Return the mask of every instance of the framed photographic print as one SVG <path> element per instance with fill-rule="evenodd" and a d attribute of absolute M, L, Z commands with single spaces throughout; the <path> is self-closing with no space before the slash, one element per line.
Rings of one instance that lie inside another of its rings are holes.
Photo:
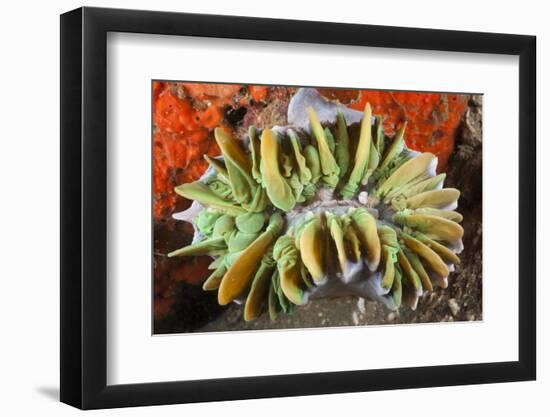
<path fill-rule="evenodd" d="M 535 266 L 535 37 L 528 36 L 240 17 L 90 8 L 82 8 L 61 15 L 61 401 L 85 409 L 531 380 L 536 376 Z"/>

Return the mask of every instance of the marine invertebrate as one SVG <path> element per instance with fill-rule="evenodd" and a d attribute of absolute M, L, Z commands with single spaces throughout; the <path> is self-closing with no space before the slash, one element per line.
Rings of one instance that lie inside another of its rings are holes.
<path fill-rule="evenodd" d="M 301 89 L 289 104 L 289 126 L 258 130 L 251 126 L 245 145 L 223 128 L 215 128 L 215 139 L 222 153 L 222 158 L 205 157 L 211 167 L 200 180 L 175 187 L 176 193 L 193 201 L 191 208 L 173 217 L 194 223 L 196 232 L 193 244 L 173 251 L 168 256 L 210 255 L 213 259 L 209 267 L 213 272 L 203 285 L 204 290 L 218 290 L 218 303 L 222 305 L 235 301 L 244 303 L 244 318 L 251 321 L 267 309 L 273 320 L 279 312 L 289 313 L 312 298 L 352 294 L 382 302 L 390 309 L 398 309 L 403 303 L 414 309 L 423 291 L 431 291 L 434 286 L 447 287 L 447 276 L 460 261 L 457 255 L 462 249 L 462 216 L 455 211 L 460 191 L 443 187 L 446 174 L 436 174 L 437 159 L 432 153 L 419 153 L 407 149 L 404 139 L 406 124 L 391 139 L 383 134 L 381 116 L 373 117 L 370 105 L 366 104 L 362 114 L 323 99 L 314 90 Z"/>
<path fill-rule="evenodd" d="M 407 133 L 407 144 L 411 145 L 417 151 L 434 153 L 438 158 L 438 169 L 445 171 L 448 160 L 454 148 L 455 136 L 463 115 L 468 107 L 468 96 L 461 94 L 427 92 L 360 90 L 318 88 L 321 94 L 332 99 L 337 99 L 351 108 L 362 111 L 366 102 L 370 103 L 374 114 L 384 114 L 383 128 L 386 134 L 393 136 L 396 132 L 402 120 L 407 120 L 408 124 Z"/>
<path fill-rule="evenodd" d="M 154 201 L 154 218 L 161 219 L 168 217 L 176 205 L 176 195 L 173 191 L 174 185 L 197 179 L 206 168 L 207 164 L 202 157 L 206 153 L 214 156 L 220 152 L 211 133 L 213 129 L 230 121 L 227 108 L 234 112 L 251 101 L 263 101 L 267 93 L 267 86 L 245 86 L 238 84 L 178 83 L 153 81 L 154 159 L 154 181 L 153 185 Z"/>

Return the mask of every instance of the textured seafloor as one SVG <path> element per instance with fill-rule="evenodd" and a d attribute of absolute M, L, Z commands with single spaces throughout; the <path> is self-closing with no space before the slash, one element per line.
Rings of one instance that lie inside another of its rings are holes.
<path fill-rule="evenodd" d="M 408 323 L 421 323 L 482 320 L 482 151 L 481 96 L 471 96 L 455 142 L 455 147 L 448 164 L 446 186 L 459 188 L 462 192 L 458 209 L 464 216 L 464 237 L 465 251 L 460 255 L 462 263 L 449 277 L 449 286 L 446 290 L 438 288 L 422 297 L 415 312 L 403 306 L 399 312 L 391 312 L 380 304 L 349 296 L 332 299 L 315 300 L 297 309 L 292 316 L 280 315 L 275 322 L 271 322 L 267 314 L 250 323 L 243 322 L 242 307 L 233 303 L 227 307 L 217 306 L 215 293 L 204 294 L 197 286 L 182 283 L 178 293 L 178 300 L 172 314 L 160 321 L 155 322 L 155 333 L 189 332 L 301 328 Z M 281 99 L 276 108 L 266 107 L 256 114 L 253 122 L 257 125 L 276 123 L 285 116 L 286 110 Z"/>

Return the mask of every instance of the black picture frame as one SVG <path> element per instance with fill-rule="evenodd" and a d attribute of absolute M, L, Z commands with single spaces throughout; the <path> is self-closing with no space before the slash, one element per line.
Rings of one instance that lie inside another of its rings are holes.
<path fill-rule="evenodd" d="M 84 7 L 61 15 L 61 358 L 61 401 L 79 408 L 88 409 L 320 394 L 535 380 L 536 376 L 536 84 L 536 38 L 532 36 L 334 23 L 162 12 L 93 8 Z M 519 361 L 507 362 L 267 376 L 120 385 L 107 385 L 107 284 L 106 264 L 107 214 L 107 122 L 106 99 L 107 93 L 106 50 L 107 32 L 121 32 L 277 41 L 514 55 L 519 57 L 519 272 Z"/>

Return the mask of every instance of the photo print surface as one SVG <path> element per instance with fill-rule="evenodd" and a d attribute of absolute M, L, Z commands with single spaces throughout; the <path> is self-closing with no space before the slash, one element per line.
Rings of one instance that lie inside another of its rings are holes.
<path fill-rule="evenodd" d="M 281 329 L 477 321 L 482 320 L 482 94 L 474 94 L 214 83 L 156 80 L 152 82 L 153 212 L 153 334 Z"/>

